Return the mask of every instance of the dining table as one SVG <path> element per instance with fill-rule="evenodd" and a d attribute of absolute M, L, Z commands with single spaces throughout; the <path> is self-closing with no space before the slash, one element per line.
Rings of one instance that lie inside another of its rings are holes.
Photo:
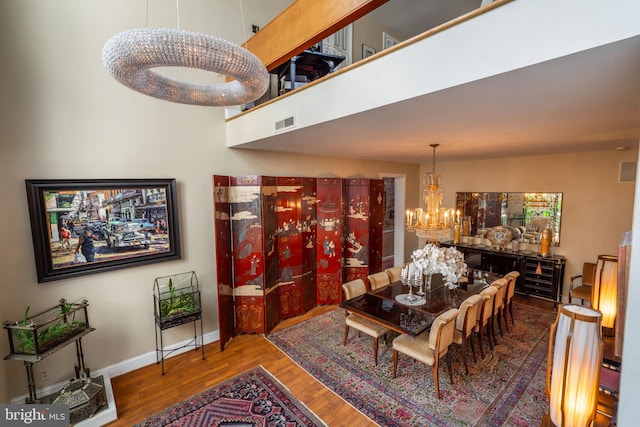
<path fill-rule="evenodd" d="M 434 274 L 431 283 L 431 290 L 424 289 L 419 295 L 419 287 L 414 286 L 409 290 L 409 281 L 403 280 L 393 282 L 386 286 L 341 302 L 340 307 L 371 320 L 399 333 L 416 336 L 430 328 L 435 318 L 442 313 L 451 308 L 458 308 L 466 298 L 479 293 L 493 282 L 502 276 L 488 271 L 474 270 L 470 269 L 468 276 L 462 278 L 455 288 L 451 289 L 443 282 L 441 274 Z"/>

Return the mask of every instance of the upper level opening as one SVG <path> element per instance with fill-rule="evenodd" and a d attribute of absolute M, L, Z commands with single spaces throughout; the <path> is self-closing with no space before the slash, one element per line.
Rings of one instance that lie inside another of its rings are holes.
<path fill-rule="evenodd" d="M 507 1 L 501 0 L 472 11 L 307 84 L 229 119 L 226 126 L 228 147 L 294 152 L 352 158 L 424 163 L 430 160 L 429 143 L 440 143 L 440 159 L 496 158 L 600 150 L 624 146 L 637 146 L 640 134 L 640 30 L 634 17 L 640 13 L 640 3 L 634 0 L 619 0 L 615 8 L 597 0 L 565 0 Z"/>
<path fill-rule="evenodd" d="M 298 88 L 362 60 L 375 55 L 400 43 L 462 16 L 492 2 L 491 0 L 419 0 L 381 0 L 372 2 L 380 5 L 366 14 L 340 28 L 335 32 L 309 45 L 299 46 L 293 55 L 284 61 L 276 60 L 276 65 L 267 63 L 271 80 L 269 90 L 259 99 L 240 108 L 245 111 Z M 316 19 L 316 17 L 304 16 L 299 19 Z M 355 9 L 352 13 L 357 17 L 359 12 Z M 246 45 L 251 46 L 253 41 L 249 40 Z"/>

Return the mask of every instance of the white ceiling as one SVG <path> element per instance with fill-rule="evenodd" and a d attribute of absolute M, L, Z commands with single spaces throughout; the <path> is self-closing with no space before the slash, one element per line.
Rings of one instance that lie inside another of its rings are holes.
<path fill-rule="evenodd" d="M 416 163 L 430 162 L 432 157 L 431 143 L 440 143 L 436 156 L 442 160 L 509 157 L 635 147 L 640 139 L 640 36 L 539 64 L 332 121 L 288 132 L 245 145 L 250 148 L 323 155 L 332 154 L 341 157 Z M 433 0 L 426 4 L 419 0 L 394 0 L 391 5 L 430 4 L 447 3 L 447 0 Z M 457 7 L 469 7 L 466 1 L 455 0 Z M 413 26 L 404 13 L 404 29 Z"/>

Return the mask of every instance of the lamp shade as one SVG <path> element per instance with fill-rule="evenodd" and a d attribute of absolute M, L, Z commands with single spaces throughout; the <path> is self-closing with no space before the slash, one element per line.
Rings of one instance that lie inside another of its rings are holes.
<path fill-rule="evenodd" d="M 564 305 L 559 308 L 556 320 L 551 327 L 547 373 L 547 392 L 549 396 L 550 410 L 549 416 L 553 424 L 557 426 L 581 427 L 588 426 L 595 419 L 597 406 L 598 391 L 603 354 L 603 343 L 601 327 L 601 312 L 585 307 L 574 305 Z"/>
<path fill-rule="evenodd" d="M 605 328 L 614 328 L 617 310 L 617 279 L 618 257 L 609 255 L 600 255 L 597 260 L 594 283 L 593 285 L 592 306 L 594 308 L 602 313 L 602 326 Z"/>

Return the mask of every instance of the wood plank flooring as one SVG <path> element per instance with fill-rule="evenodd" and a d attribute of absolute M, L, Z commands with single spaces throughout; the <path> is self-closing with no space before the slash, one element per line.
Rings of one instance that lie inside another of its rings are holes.
<path fill-rule="evenodd" d="M 259 335 L 240 335 L 232 339 L 226 346 L 224 351 L 220 353 L 218 341 L 205 346 L 205 361 L 201 359 L 201 351 L 189 351 L 165 360 L 165 375 L 161 375 L 161 366 L 155 364 L 115 377 L 111 379 L 119 419 L 111 423 L 109 427 L 131 426 L 154 414 L 232 377 L 260 365 L 264 367 L 289 389 L 292 393 L 330 426 L 376 426 L 374 423 L 330 390 L 317 381 L 263 337 Z M 335 305 L 317 307 L 304 315 L 286 320 L 277 325 L 275 330 L 281 329 L 314 316 L 335 309 Z"/>

